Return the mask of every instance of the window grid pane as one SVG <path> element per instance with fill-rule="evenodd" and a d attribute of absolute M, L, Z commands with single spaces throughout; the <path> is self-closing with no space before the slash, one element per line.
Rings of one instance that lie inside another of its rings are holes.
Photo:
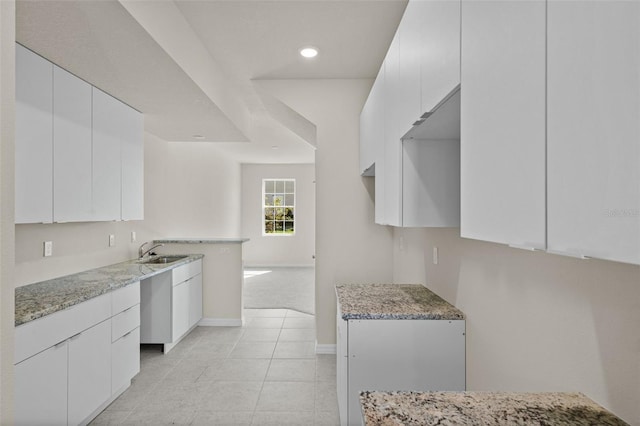
<path fill-rule="evenodd" d="M 295 180 L 291 179 L 263 179 L 263 235 L 293 235 L 295 232 Z"/>

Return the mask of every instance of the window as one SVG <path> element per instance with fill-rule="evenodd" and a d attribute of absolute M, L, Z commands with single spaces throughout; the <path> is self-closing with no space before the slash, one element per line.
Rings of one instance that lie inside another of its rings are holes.
<path fill-rule="evenodd" d="M 263 235 L 291 235 L 295 234 L 294 220 L 295 202 L 295 179 L 263 179 Z"/>

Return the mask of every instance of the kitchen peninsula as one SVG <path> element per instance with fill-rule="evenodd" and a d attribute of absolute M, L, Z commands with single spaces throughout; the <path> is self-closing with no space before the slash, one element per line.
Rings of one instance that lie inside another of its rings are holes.
<path fill-rule="evenodd" d="M 165 238 L 153 240 L 158 244 L 165 244 L 157 251 L 161 253 L 184 254 L 197 252 L 204 254 L 203 265 L 203 318 L 199 325 L 210 326 L 241 326 L 243 321 L 243 305 L 242 294 L 244 278 L 243 277 L 243 269 L 242 244 L 250 240 L 247 238 Z"/>

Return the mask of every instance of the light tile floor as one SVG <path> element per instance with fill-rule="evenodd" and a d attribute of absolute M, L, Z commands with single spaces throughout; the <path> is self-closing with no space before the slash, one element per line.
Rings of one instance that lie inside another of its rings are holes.
<path fill-rule="evenodd" d="M 133 379 L 131 387 L 93 421 L 93 425 L 113 424 L 124 425 L 154 424 L 259 426 L 278 425 L 339 425 L 336 391 L 335 355 L 318 355 L 314 353 L 315 327 L 314 316 L 287 309 L 245 309 L 245 327 L 197 327 L 165 356 L 157 346 L 143 346 L 141 353 L 141 372 Z"/>

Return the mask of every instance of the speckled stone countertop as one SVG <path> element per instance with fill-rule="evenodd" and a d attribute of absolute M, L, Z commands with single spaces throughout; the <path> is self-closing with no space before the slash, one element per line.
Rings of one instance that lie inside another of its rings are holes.
<path fill-rule="evenodd" d="M 459 320 L 465 318 L 464 314 L 459 310 L 422 285 L 412 284 L 353 284 L 349 285 L 336 285 L 336 294 L 340 305 L 341 315 L 344 320 L 357 319 L 394 319 Z"/>
<path fill-rule="evenodd" d="M 372 392 L 367 391 L 360 394 L 365 426 L 384 426 L 401 425 L 406 426 L 455 425 L 459 426 L 512 425 L 530 425 L 534 426 L 553 425 L 629 425 L 581 393 L 527 393 L 493 392 Z"/>
<path fill-rule="evenodd" d="M 43 317 L 114 290 L 193 261 L 204 257 L 200 254 L 194 254 L 172 263 L 166 264 L 157 264 L 141 263 L 136 259 L 49 280 L 19 287 L 15 289 L 15 326 Z"/>
<path fill-rule="evenodd" d="M 249 241 L 249 238 L 170 238 L 166 239 L 158 239 L 154 240 L 154 243 L 175 244 L 214 244 L 237 243 L 243 243 Z"/>

